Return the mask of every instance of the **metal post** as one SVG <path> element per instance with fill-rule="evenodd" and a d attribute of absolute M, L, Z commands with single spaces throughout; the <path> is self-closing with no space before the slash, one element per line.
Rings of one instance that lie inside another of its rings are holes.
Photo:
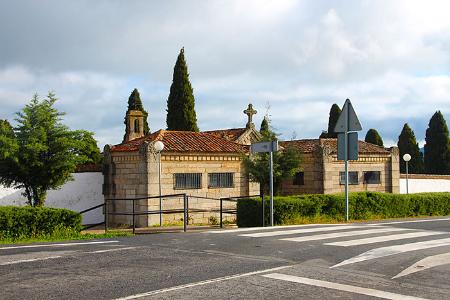
<path fill-rule="evenodd" d="M 345 158 L 344 156 L 345 164 L 345 201 L 346 217 L 346 221 L 349 221 L 349 207 L 348 188 L 349 183 L 348 172 L 348 131 L 345 131 L 344 141 L 345 149 Z"/>
<path fill-rule="evenodd" d="M 220 228 L 223 228 L 223 198 L 220 198 Z"/>
<path fill-rule="evenodd" d="M 273 153 L 271 150 L 270 155 L 270 226 L 274 226 L 273 211 Z"/>
<path fill-rule="evenodd" d="M 262 200 L 262 227 L 266 226 L 265 225 L 265 203 L 264 194 L 263 192 L 261 196 Z"/>
<path fill-rule="evenodd" d="M 133 205 L 132 214 L 133 214 L 132 217 L 132 222 L 133 234 L 135 234 L 135 199 L 132 199 L 132 207 Z"/>
<path fill-rule="evenodd" d="M 105 233 L 107 232 L 107 228 L 108 216 L 108 211 L 107 200 L 105 197 L 105 204 L 104 208 L 105 216 Z"/>
<path fill-rule="evenodd" d="M 406 161 L 406 193 L 409 194 L 408 179 L 408 161 Z"/>
<path fill-rule="evenodd" d="M 187 230 L 187 223 L 186 225 L 187 221 L 187 197 L 185 193 L 183 196 L 184 207 L 184 211 L 183 224 L 184 232 L 188 231 Z"/>
<path fill-rule="evenodd" d="M 160 226 L 162 226 L 162 209 L 161 186 L 161 151 L 159 151 L 158 154 L 158 164 L 159 182 L 159 206 L 160 214 L 159 212 L 160 222 Z"/>

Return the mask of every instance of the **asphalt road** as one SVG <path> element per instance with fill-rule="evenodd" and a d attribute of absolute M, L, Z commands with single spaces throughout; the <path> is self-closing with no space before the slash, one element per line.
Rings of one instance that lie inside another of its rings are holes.
<path fill-rule="evenodd" d="M 152 234 L 116 239 L 20 246 L 0 245 L 0 299 L 201 299 L 390 299 L 450 299 L 450 218 L 437 218 L 422 220 L 406 220 L 391 222 L 293 226 L 285 227 L 220 230 L 200 232 Z"/>

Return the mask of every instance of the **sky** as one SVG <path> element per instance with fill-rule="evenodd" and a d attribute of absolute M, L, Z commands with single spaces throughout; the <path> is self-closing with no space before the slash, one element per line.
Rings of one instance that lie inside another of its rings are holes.
<path fill-rule="evenodd" d="M 450 122 L 450 1 L 320 1 L 263 0 L 185 1 L 67 1 L 6 1 L 0 1 L 0 119 L 7 119 L 14 123 L 15 114 L 27 104 L 36 92 L 43 98 L 50 91 L 55 92 L 58 99 L 55 108 L 66 113 L 63 122 L 72 129 L 85 129 L 93 132 L 101 148 L 106 144 L 119 144 L 122 140 L 125 128 L 123 123 L 129 95 L 134 88 L 138 88 L 145 108 L 149 114 L 149 124 L 152 131 L 166 128 L 166 107 L 175 61 L 183 46 L 195 98 L 199 130 L 244 127 L 248 118 L 242 112 L 250 102 L 259 113 L 253 118 L 258 129 L 264 115 L 268 114 L 274 130 L 281 134 L 281 139 L 317 138 L 327 127 L 329 110 L 334 102 L 341 107 L 348 97 L 351 101 L 363 127 L 360 140 L 371 127 L 377 129 L 388 146 L 395 145 L 404 123 L 412 127 L 419 142 L 423 146 L 429 119 L 439 109 Z"/>

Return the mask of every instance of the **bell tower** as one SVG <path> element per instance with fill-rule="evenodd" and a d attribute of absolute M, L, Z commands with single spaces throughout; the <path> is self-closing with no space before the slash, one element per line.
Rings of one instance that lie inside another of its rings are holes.
<path fill-rule="evenodd" d="M 146 113 L 143 108 L 139 93 L 137 89 L 134 89 L 129 98 L 128 103 L 128 109 L 125 118 L 125 122 L 126 128 L 124 137 L 123 142 L 127 142 L 134 139 L 142 137 L 145 135 L 145 125 Z"/>

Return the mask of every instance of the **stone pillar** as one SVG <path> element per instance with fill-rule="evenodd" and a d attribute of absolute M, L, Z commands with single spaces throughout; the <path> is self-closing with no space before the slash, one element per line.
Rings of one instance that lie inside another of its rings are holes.
<path fill-rule="evenodd" d="M 400 193 L 400 168 L 399 164 L 400 160 L 399 155 L 399 151 L 398 147 L 392 147 L 389 149 L 391 154 L 390 168 L 391 182 L 390 181 L 391 187 L 390 192 L 395 193 Z"/>

